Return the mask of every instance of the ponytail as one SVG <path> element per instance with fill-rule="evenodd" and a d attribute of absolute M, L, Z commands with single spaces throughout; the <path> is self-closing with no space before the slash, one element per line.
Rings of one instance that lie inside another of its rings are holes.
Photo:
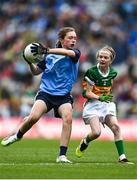
<path fill-rule="evenodd" d="M 56 48 L 62 48 L 61 42 L 58 40 L 56 44 Z"/>

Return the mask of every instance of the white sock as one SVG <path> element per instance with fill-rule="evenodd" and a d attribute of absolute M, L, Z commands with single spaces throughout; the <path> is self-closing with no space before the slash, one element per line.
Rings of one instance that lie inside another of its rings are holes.
<path fill-rule="evenodd" d="M 86 142 L 86 138 L 83 139 L 85 140 L 83 140 L 86 145 L 90 144 Z"/>
<path fill-rule="evenodd" d="M 123 154 L 119 156 L 119 160 L 122 160 L 126 158 L 125 154 Z"/>

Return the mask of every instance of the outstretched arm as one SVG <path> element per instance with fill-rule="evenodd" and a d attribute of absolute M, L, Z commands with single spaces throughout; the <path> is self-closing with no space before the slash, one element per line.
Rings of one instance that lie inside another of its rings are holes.
<path fill-rule="evenodd" d="M 75 52 L 72 50 L 70 50 L 62 48 L 52 48 L 48 50 L 48 54 L 56 54 L 68 56 L 73 57 L 75 57 Z"/>
<path fill-rule="evenodd" d="M 40 43 L 38 44 L 40 45 L 38 45 L 34 43 L 32 47 L 31 48 L 31 52 L 35 55 L 40 54 L 38 55 L 47 54 L 51 54 L 66 55 L 71 57 L 75 57 L 76 56 L 74 51 L 70 49 L 69 51 L 69 49 L 59 48 L 48 48 L 44 46 Z"/>

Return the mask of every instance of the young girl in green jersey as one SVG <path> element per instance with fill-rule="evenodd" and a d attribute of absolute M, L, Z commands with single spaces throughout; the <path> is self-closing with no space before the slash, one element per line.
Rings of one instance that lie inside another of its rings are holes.
<path fill-rule="evenodd" d="M 110 66 L 115 58 L 116 54 L 113 48 L 109 46 L 105 46 L 97 52 L 96 57 L 98 64 L 87 70 L 87 71 L 84 76 L 83 85 L 83 95 L 87 100 L 84 106 L 83 113 L 83 119 L 85 123 L 85 124 L 89 124 L 91 128 L 91 132 L 81 141 L 79 146 L 76 149 L 76 156 L 78 157 L 82 157 L 85 150 L 88 146 L 90 142 L 96 139 L 100 136 L 101 132 L 101 123 L 106 125 L 110 128 L 114 135 L 115 144 L 118 152 L 119 158 L 119 162 L 131 164 L 133 164 L 134 163 L 128 161 L 126 157 L 124 149 L 122 136 L 121 132 L 116 115 L 116 106 L 114 102 L 112 102 L 112 89 L 113 79 L 117 76 L 117 72 Z"/>

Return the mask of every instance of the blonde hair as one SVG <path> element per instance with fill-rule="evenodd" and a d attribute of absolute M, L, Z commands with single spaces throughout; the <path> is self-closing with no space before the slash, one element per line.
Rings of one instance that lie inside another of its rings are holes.
<path fill-rule="evenodd" d="M 114 49 L 110 46 L 107 45 L 105 46 L 99 50 L 98 51 L 96 54 L 96 58 L 98 58 L 99 54 L 100 51 L 105 50 L 110 52 L 111 61 L 113 61 L 115 59 L 116 55 L 116 53 Z"/>

